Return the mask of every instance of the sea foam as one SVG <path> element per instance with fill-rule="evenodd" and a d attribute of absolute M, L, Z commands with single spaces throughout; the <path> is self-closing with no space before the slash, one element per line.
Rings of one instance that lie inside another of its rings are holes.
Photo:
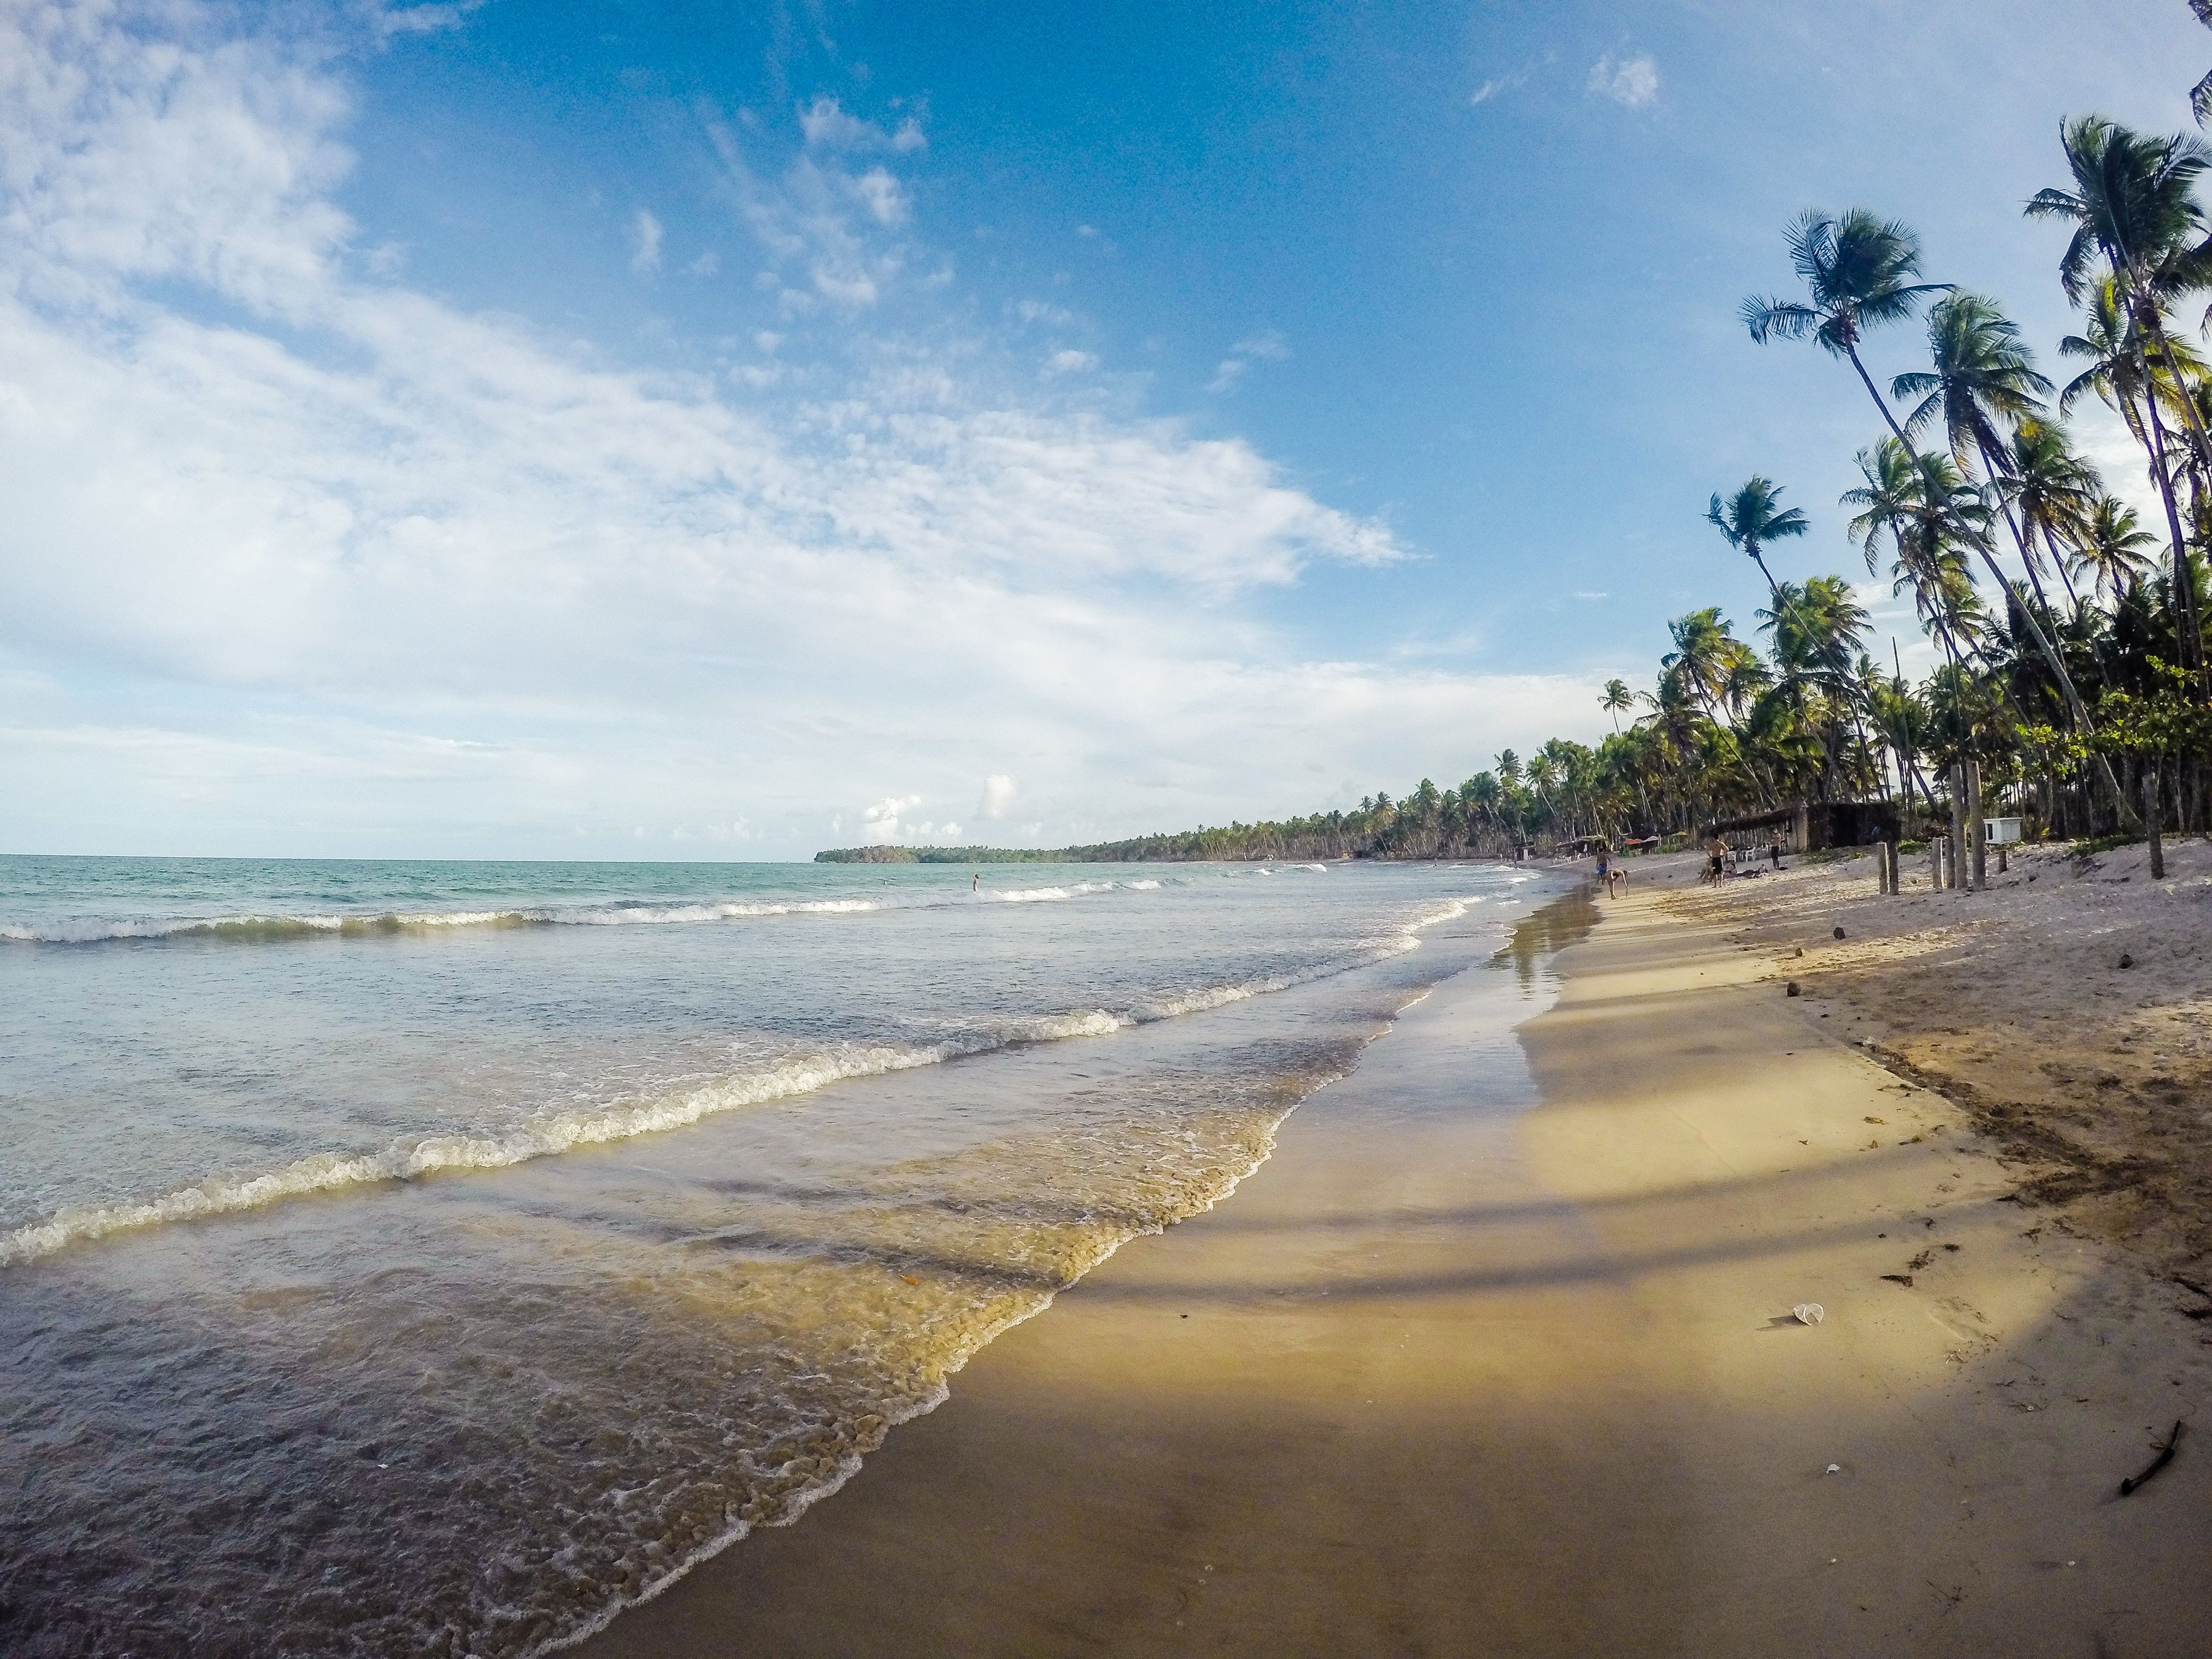
<path fill-rule="evenodd" d="M 0 1236 L 0 1269 L 19 1265 L 77 1243 L 138 1228 L 234 1213 L 291 1199 L 447 1171 L 489 1170 L 568 1151 L 685 1127 L 720 1113 L 808 1094 L 836 1082 L 900 1071 L 1023 1045 L 1111 1035 L 1136 1024 L 1182 1017 L 1309 983 L 1418 948 L 1421 930 L 1464 915 L 1479 897 L 1456 898 L 1406 923 L 1398 933 L 1358 941 L 1348 955 L 1305 969 L 1139 999 L 1125 1011 L 1084 1010 L 1004 1020 L 985 1031 L 927 1044 L 845 1043 L 672 1091 L 578 1109 L 546 1111 L 503 1133 L 431 1134 L 398 1139 L 376 1151 L 319 1152 L 259 1173 L 216 1176 L 151 1199 L 67 1209 Z M 1066 889 L 1026 890 L 1029 898 L 1070 896 Z M 1081 884 L 1075 890 L 1096 890 L 1113 884 Z"/>

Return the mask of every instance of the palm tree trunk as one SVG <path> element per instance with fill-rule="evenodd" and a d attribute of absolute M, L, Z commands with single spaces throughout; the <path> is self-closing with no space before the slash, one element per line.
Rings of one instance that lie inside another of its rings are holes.
<path fill-rule="evenodd" d="M 2192 658 L 2203 678 L 2207 672 L 2202 635 L 2195 611 L 2195 584 L 2166 454 L 2165 428 L 2159 413 L 2156 380 L 2152 376 L 2139 337 L 2133 346 L 2138 372 L 2142 376 L 2151 441 L 2148 445 L 2152 474 L 2167 517 L 2172 545 L 2176 587 L 2187 636 L 2184 641 L 2185 658 Z M 2193 402 L 2184 392 L 2182 401 L 2192 419 L 2195 414 Z M 2172 361 L 2160 329 L 2161 355 L 2171 364 Z"/>

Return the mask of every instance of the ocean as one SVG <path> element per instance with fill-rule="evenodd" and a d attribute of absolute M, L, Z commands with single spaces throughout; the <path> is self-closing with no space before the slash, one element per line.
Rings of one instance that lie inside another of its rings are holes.
<path fill-rule="evenodd" d="M 1547 885 L 1527 872 L 1481 865 L 841 866 L 264 861 L 0 857 L 0 1648 L 15 1654 L 522 1656 L 558 1648 L 758 1526 L 787 1522 L 837 1487 L 896 1424 L 937 1405 L 965 1359 L 1121 1245 L 1219 1201 L 1265 1158 L 1279 1123 L 1433 982 L 1499 955 Z"/>

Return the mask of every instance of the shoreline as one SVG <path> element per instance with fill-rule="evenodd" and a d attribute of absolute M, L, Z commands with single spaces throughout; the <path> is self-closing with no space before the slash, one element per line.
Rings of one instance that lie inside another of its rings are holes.
<path fill-rule="evenodd" d="M 2212 1382 L 2199 1333 L 2136 1264 L 2024 1215 L 2011 1176 L 1947 1100 L 1899 1081 L 1762 981 L 1772 961 L 1710 924 L 1665 914 L 1645 878 L 1587 939 L 1551 956 L 1564 987 L 1532 1021 L 1498 963 L 1442 981 L 1279 1127 L 1274 1152 L 1225 1204 L 1120 1252 L 972 1359 L 947 1403 L 907 1425 L 798 1526 L 758 1532 L 570 1650 L 588 1655 L 994 1653 L 2161 1653 L 2201 1646 L 2212 1625 L 2193 1578 L 2212 1540 L 2207 1462 L 2185 1451 L 2151 1488 L 2123 1505 L 2112 1493 Z M 1820 1326 L 1789 1317 L 1801 1299 L 1826 1304 Z"/>

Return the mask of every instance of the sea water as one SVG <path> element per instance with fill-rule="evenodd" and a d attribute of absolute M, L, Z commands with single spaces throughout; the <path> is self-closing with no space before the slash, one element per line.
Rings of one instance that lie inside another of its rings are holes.
<path fill-rule="evenodd" d="M 787 1522 L 838 1486 L 894 1425 L 935 1405 L 964 1359 L 1126 1241 L 1206 1208 L 1264 1159 L 1280 1120 L 1436 979 L 1492 955 L 1541 890 L 1525 873 L 1480 866 L 670 866 L 0 858 L 0 1649 L 20 1654 L 523 1655 L 558 1646 L 759 1525 Z"/>

